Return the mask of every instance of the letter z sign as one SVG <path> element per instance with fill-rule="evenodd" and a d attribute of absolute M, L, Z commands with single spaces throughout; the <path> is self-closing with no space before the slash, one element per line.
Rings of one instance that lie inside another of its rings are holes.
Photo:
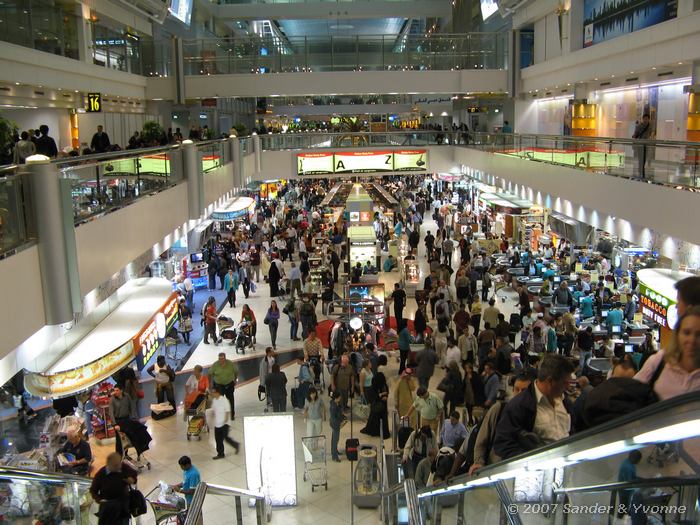
<path fill-rule="evenodd" d="M 90 113 L 95 112 L 101 112 L 102 107 L 101 104 L 101 93 L 87 93 L 88 101 L 86 111 Z"/>

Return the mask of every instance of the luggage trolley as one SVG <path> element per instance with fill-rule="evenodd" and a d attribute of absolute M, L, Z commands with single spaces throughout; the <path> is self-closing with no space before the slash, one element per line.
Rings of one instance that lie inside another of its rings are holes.
<path fill-rule="evenodd" d="M 315 436 L 305 437 L 301 438 L 305 462 L 303 480 L 305 481 L 310 480 L 313 493 L 316 487 L 324 486 L 326 491 L 328 490 L 327 474 L 326 436 Z"/>
<path fill-rule="evenodd" d="M 193 437 L 195 437 L 199 440 L 201 440 L 201 433 L 204 431 L 209 432 L 209 428 L 206 421 L 205 414 L 207 399 L 206 395 L 202 394 L 196 398 L 190 406 L 185 411 L 187 426 L 186 436 L 188 441 Z"/>
<path fill-rule="evenodd" d="M 145 496 L 145 497 L 154 513 L 156 525 L 183 525 L 186 517 L 186 511 L 178 505 L 162 502 L 156 500 L 160 487 L 158 485 Z"/>

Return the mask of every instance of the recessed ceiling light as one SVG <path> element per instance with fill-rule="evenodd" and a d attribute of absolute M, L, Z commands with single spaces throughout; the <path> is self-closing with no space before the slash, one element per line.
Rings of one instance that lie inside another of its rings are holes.
<path fill-rule="evenodd" d="M 598 78 L 594 78 L 594 81 L 598 81 Z"/>
<path fill-rule="evenodd" d="M 657 68 L 656 67 L 652 67 L 652 70 L 656 70 Z"/>
<path fill-rule="evenodd" d="M 634 71 L 630 71 L 630 74 L 634 74 Z"/>
<path fill-rule="evenodd" d="M 611 78 L 615 78 L 615 75 L 611 75 Z"/>
<path fill-rule="evenodd" d="M 15 85 L 19 86 L 21 84 L 19 82 L 15 82 Z"/>

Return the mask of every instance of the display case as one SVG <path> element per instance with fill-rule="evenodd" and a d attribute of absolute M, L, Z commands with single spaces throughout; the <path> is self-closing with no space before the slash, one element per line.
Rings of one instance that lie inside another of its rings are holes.
<path fill-rule="evenodd" d="M 404 290 L 409 297 L 413 297 L 420 284 L 420 269 L 417 260 L 413 258 L 404 258 L 402 265 L 402 283 Z"/>
<path fill-rule="evenodd" d="M 583 102 L 576 102 L 571 106 L 572 110 L 572 115 L 571 134 L 574 136 L 580 136 L 591 137 L 596 136 L 596 112 L 597 108 L 596 104 L 590 104 Z"/>

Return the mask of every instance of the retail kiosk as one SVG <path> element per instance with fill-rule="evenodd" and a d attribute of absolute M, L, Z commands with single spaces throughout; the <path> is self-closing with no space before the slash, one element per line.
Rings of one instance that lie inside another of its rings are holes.
<path fill-rule="evenodd" d="M 165 336 L 173 327 L 178 317 L 178 295 L 172 291 L 172 283 L 165 279 L 157 278 L 142 278 L 130 281 L 119 289 L 108 301 L 111 311 L 97 309 L 93 315 L 104 315 L 102 319 L 90 318 L 75 326 L 71 332 L 80 338 L 75 343 L 60 350 L 60 357 L 45 371 L 30 371 L 25 374 L 25 388 L 33 395 L 45 398 L 61 398 L 83 391 L 105 380 L 135 360 L 139 369 L 143 369 L 148 362 L 164 344 Z M 80 337 L 81 330 L 85 334 Z"/>
<path fill-rule="evenodd" d="M 637 273 L 640 291 L 640 309 L 644 318 L 658 325 L 660 333 L 660 346 L 664 347 L 670 342 L 673 330 L 678 320 L 677 305 L 677 293 L 674 284 L 694 274 L 666 269 L 640 269 Z"/>

